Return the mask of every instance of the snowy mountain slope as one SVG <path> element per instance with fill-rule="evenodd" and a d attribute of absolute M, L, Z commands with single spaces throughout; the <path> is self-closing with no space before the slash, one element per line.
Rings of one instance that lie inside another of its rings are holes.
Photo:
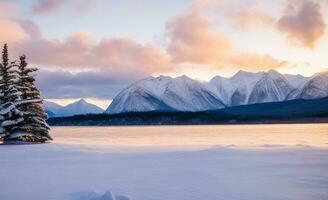
<path fill-rule="evenodd" d="M 301 90 L 308 81 L 311 80 L 311 77 L 305 77 L 301 75 L 298 75 L 284 74 L 284 76 L 293 87 L 294 89 L 287 95 L 286 100 L 289 100 L 296 99 L 298 95 L 301 91 Z"/>
<path fill-rule="evenodd" d="M 223 108 L 224 104 L 209 91 L 199 82 L 191 79 L 185 76 L 174 78 L 161 76 L 157 78 L 150 77 L 135 83 L 125 89 L 116 96 L 111 104 L 106 111 L 106 113 L 134 112 L 153 111 L 169 111 L 173 110 L 186 111 L 195 111 Z"/>
<path fill-rule="evenodd" d="M 324 72 L 322 73 L 316 74 L 301 88 L 295 98 L 310 99 L 320 98 L 328 96 L 328 72 Z"/>
<path fill-rule="evenodd" d="M 54 117 L 63 106 L 60 105 L 50 101 L 46 101 L 45 99 L 43 106 L 44 104 L 44 108 L 49 117 Z"/>
<path fill-rule="evenodd" d="M 225 105 L 229 105 L 228 104 L 230 100 L 230 94 L 229 89 L 231 86 L 231 84 L 228 78 L 223 77 L 219 76 L 214 76 L 206 85 L 205 83 L 206 88 L 219 98 Z"/>
<path fill-rule="evenodd" d="M 154 77 L 150 77 L 135 83 L 120 92 L 114 99 L 112 103 L 105 112 L 109 113 L 155 111 L 201 111 L 241 105 L 269 102 L 285 101 L 286 100 L 300 98 L 318 98 L 328 96 L 328 73 L 322 73 L 311 78 L 312 79 L 298 75 L 283 75 L 276 71 L 271 70 L 266 72 L 251 73 L 253 72 L 240 71 L 230 78 L 216 76 L 207 83 L 202 83 L 184 76 L 173 78 L 166 76 Z"/>
<path fill-rule="evenodd" d="M 240 70 L 235 75 L 230 78 L 226 78 L 218 76 L 214 77 L 208 84 L 208 89 L 211 91 L 219 98 L 223 101 L 225 105 L 229 106 L 242 105 L 247 103 L 249 96 L 255 85 L 261 77 L 263 73 L 261 72 L 257 73 L 253 73 Z"/>
<path fill-rule="evenodd" d="M 172 108 L 166 104 L 156 95 L 149 90 L 147 89 L 155 89 L 153 88 L 149 88 L 141 87 L 143 86 L 136 84 L 138 85 L 133 85 L 128 88 L 124 90 L 115 97 L 111 104 L 107 109 L 105 112 L 108 113 L 114 113 L 133 112 L 137 112 L 158 111 L 166 111 L 173 110 L 173 108 Z"/>
<path fill-rule="evenodd" d="M 230 81 L 230 82 L 233 87 L 229 90 L 230 92 L 230 100 L 228 104 L 230 106 L 244 105 L 248 103 L 250 95 L 257 82 L 260 80 L 263 75 L 263 72 L 254 73 L 242 71 L 240 71 L 228 80 Z"/>
<path fill-rule="evenodd" d="M 82 114 L 89 114 L 98 113 L 102 113 L 104 110 L 97 106 L 89 103 L 82 99 L 73 103 L 63 107 L 58 110 L 56 114 L 56 117 L 63 116 L 70 116 Z"/>
<path fill-rule="evenodd" d="M 301 75 L 284 74 L 283 76 L 284 76 L 292 87 L 297 88 L 301 88 L 312 78 L 308 77 L 305 77 Z"/>
<path fill-rule="evenodd" d="M 133 84 L 128 87 L 120 92 L 113 100 L 111 104 L 105 112 L 108 113 L 136 112 L 155 111 L 164 111 L 175 110 L 161 100 L 161 96 L 166 88 L 167 84 L 173 79 L 171 77 L 163 76 L 156 77 L 158 78 L 151 77 L 144 79 Z"/>
<path fill-rule="evenodd" d="M 249 104 L 260 103 L 271 102 L 284 101 L 286 98 L 294 89 L 293 87 L 284 76 L 277 72 L 273 70 L 268 71 L 270 72 L 263 73 L 261 79 L 257 82 L 249 96 L 248 103 Z"/>
<path fill-rule="evenodd" d="M 217 109 L 225 107 L 221 100 L 219 100 L 216 96 L 206 89 L 204 85 L 197 81 L 193 80 L 186 76 L 182 76 L 171 80 L 168 84 L 163 94 L 162 93 L 162 98 L 165 103 L 169 105 L 176 110 L 185 111 L 195 111 L 206 110 Z"/>

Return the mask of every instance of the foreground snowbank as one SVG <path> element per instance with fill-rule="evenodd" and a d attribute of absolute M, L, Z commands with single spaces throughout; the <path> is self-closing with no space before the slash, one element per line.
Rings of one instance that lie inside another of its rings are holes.
<path fill-rule="evenodd" d="M 243 149 L 219 148 L 203 150 L 149 151 L 127 151 L 81 147 L 74 145 L 47 144 L 43 145 L 28 145 L 18 146 L 0 145 L 0 199 L 21 200 L 31 199 L 36 200 L 106 200 L 110 199 L 123 200 L 196 200 L 204 199 L 209 200 L 252 200 L 256 199 L 275 200 L 287 199 L 292 200 L 309 200 L 328 199 L 328 150 L 324 149 L 305 147 L 286 148 L 269 146 L 256 149 Z"/>

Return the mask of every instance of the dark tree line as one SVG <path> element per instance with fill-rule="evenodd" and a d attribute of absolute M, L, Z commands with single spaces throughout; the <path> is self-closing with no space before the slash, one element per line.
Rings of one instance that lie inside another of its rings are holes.
<path fill-rule="evenodd" d="M 47 116 L 43 107 L 43 100 L 38 89 L 35 84 L 35 76 L 37 69 L 29 67 L 25 55 L 20 56 L 18 62 L 9 60 L 7 43 L 5 44 L 2 51 L 2 61 L 0 64 L 0 140 L 6 142 L 45 142 L 52 139 L 49 134 L 49 127 L 46 122 Z"/>

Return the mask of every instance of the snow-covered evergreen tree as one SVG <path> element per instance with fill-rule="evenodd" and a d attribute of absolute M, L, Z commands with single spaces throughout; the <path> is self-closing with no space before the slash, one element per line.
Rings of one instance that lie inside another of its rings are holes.
<path fill-rule="evenodd" d="M 1 82 L 0 80 L 1 92 L 1 100 L 0 98 L 1 106 L 0 114 L 1 126 L 1 138 L 5 140 L 10 138 L 10 133 L 14 132 L 17 124 L 23 121 L 22 114 L 15 106 L 20 100 L 20 92 L 18 91 L 17 84 L 19 80 L 19 75 L 16 67 L 14 62 L 9 63 L 8 52 L 8 48 L 5 43 L 2 53 L 2 62 L 0 68 Z"/>
<path fill-rule="evenodd" d="M 24 121 L 20 123 L 17 129 L 20 134 L 20 136 L 24 136 L 24 140 L 31 142 L 44 142 L 48 140 L 52 140 L 49 134 L 49 127 L 46 122 L 47 116 L 44 110 L 43 105 L 43 100 L 38 89 L 35 84 L 35 79 L 33 76 L 37 70 L 36 68 L 29 68 L 26 59 L 25 55 L 20 57 L 19 70 L 20 79 L 18 83 L 18 88 L 21 93 L 22 100 L 18 108 L 23 114 Z"/>
<path fill-rule="evenodd" d="M 35 80 L 33 75 L 38 69 L 28 67 L 25 56 L 21 56 L 20 59 L 19 65 L 14 62 L 9 63 L 7 45 L 5 45 L 3 49 L 2 58 L 2 62 L 0 66 L 0 101 L 1 105 L 0 108 L 0 139 L 6 142 L 10 141 L 35 142 L 44 142 L 52 139 L 49 135 L 49 127 L 46 122 L 47 116 L 42 105 L 43 101 L 41 97 L 40 93 L 35 84 Z"/>

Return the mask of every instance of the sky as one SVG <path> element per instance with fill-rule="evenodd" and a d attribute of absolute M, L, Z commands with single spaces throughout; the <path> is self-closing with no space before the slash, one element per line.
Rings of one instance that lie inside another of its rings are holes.
<path fill-rule="evenodd" d="M 282 73 L 297 74 L 309 76 L 328 69 L 328 36 L 327 32 L 328 14 L 328 0 L 178 0 L 174 1 L 158 0 L 0 0 L 0 45 L 8 43 L 10 56 L 13 60 L 22 54 L 26 54 L 30 65 L 38 67 L 37 83 L 44 97 L 64 105 L 82 97 L 105 108 L 120 90 L 134 82 L 149 76 L 168 75 L 174 77 L 184 75 L 206 82 L 216 75 L 231 76 L 239 70 L 256 72 L 274 69 Z"/>

